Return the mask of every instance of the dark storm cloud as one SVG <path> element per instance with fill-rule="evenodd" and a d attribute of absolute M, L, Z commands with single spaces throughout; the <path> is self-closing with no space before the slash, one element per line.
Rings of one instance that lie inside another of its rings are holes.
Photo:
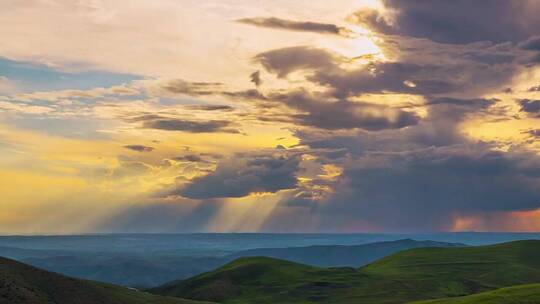
<path fill-rule="evenodd" d="M 525 40 L 532 36 L 537 34 L 540 27 L 540 4 L 535 0 L 455 0 L 451 1 L 443 0 L 422 0 L 418 1 L 396 0 L 384 0 L 383 5 L 392 13 L 391 16 L 385 16 L 372 9 L 362 10 L 354 14 L 351 18 L 377 32 L 385 34 L 426 38 L 437 42 L 457 44 L 464 44 L 479 41 L 491 41 L 496 43 L 510 41 L 517 42 Z"/>
<path fill-rule="evenodd" d="M 322 204 L 313 199 L 319 196 L 310 189 L 296 189 L 280 203 L 283 208 L 309 207 L 311 215 L 321 219 L 321 230 L 343 230 L 362 222 L 375 229 L 399 230 L 452 229 L 456 216 L 539 208 L 540 162 L 535 155 L 523 151 L 495 152 L 497 146 L 492 143 L 474 142 L 463 133 L 461 124 L 468 119 L 495 115 L 497 99 L 476 98 L 486 92 L 499 92 L 518 71 L 523 52 L 511 44 L 496 45 L 485 43 L 463 46 L 437 45 L 433 43 L 399 40 L 400 50 L 395 53 L 399 61 L 373 62 L 355 67 L 343 68 L 350 60 L 320 49 L 301 47 L 280 49 L 263 53 L 254 58 L 268 71 L 281 79 L 296 71 L 307 71 L 306 81 L 320 85 L 319 93 L 303 89 L 266 93 L 264 103 L 276 102 L 296 111 L 288 114 L 295 124 L 314 127 L 295 131 L 301 146 L 305 146 L 322 161 L 337 165 L 345 169 L 338 182 L 332 185 L 333 193 Z M 354 101 L 351 97 L 368 93 L 383 94 L 390 92 L 411 94 L 423 96 L 426 103 L 403 105 L 397 107 Z M 420 109 L 427 110 L 427 115 L 421 119 L 413 111 Z"/>
<path fill-rule="evenodd" d="M 513 63 L 518 56 L 512 48 L 496 46 L 454 50 L 443 49 L 436 55 L 429 53 L 422 55 L 426 46 L 413 46 L 408 48 L 414 47 L 409 53 L 399 54 L 406 60 L 402 62 L 374 62 L 354 68 L 345 69 L 340 66 L 348 63 L 355 59 L 341 57 L 326 50 L 301 46 L 274 50 L 262 53 L 256 56 L 254 60 L 259 63 L 269 72 L 274 74 L 279 78 L 283 78 L 293 72 L 303 70 L 310 72 L 305 80 L 327 87 L 338 98 L 367 93 L 379 93 L 392 92 L 424 95 L 478 92 L 492 90 L 506 83 L 519 69 L 519 65 Z M 423 62 L 418 58 L 424 58 Z M 409 61 L 407 56 L 412 57 Z"/>
<path fill-rule="evenodd" d="M 540 117 L 540 100 L 535 100 L 523 99 L 518 101 L 521 107 L 521 111 L 527 113 L 532 116 L 539 117 Z"/>
<path fill-rule="evenodd" d="M 253 155 L 249 156 L 238 156 L 232 159 L 226 160 L 219 163 L 215 171 L 207 175 L 193 179 L 186 185 L 177 190 L 172 191 L 170 195 L 178 195 L 189 198 L 196 199 L 223 198 L 228 197 L 243 197 L 255 192 L 275 192 L 284 189 L 288 189 L 295 188 L 297 184 L 296 174 L 300 162 L 299 157 L 282 155 L 281 156 L 265 155 Z"/>
<path fill-rule="evenodd" d="M 540 207 L 540 158 L 533 153 L 517 149 L 507 152 L 495 151 L 493 143 L 474 142 L 460 131 L 460 124 L 471 116 L 489 115 L 490 108 L 499 101 L 492 99 L 462 99 L 446 98 L 428 98 L 425 105 L 429 113 L 421 122 L 408 128 L 393 130 L 389 129 L 376 132 L 359 131 L 345 135 L 336 135 L 330 132 L 316 132 L 312 130 L 297 131 L 296 136 L 315 153 L 319 151 L 344 149 L 348 152 L 332 162 L 344 168 L 344 172 L 333 188 L 335 193 L 322 203 L 309 206 L 311 216 L 321 217 L 319 230 L 346 230 L 360 223 L 374 230 L 452 230 L 455 217 L 521 210 L 531 210 Z M 302 199 L 290 198 L 292 204 L 298 207 L 298 203 L 308 203 Z M 282 206 L 289 206 L 285 201 Z"/>
<path fill-rule="evenodd" d="M 343 27 L 338 26 L 334 24 L 320 23 L 316 22 L 302 21 L 294 21 L 282 19 L 274 17 L 258 17 L 256 18 L 247 18 L 236 20 L 237 22 L 256 26 L 261 27 L 285 30 L 294 31 L 312 32 L 316 33 L 327 34 L 331 34 L 343 36 L 347 37 L 351 35 L 351 31 Z"/>
<path fill-rule="evenodd" d="M 324 101 L 325 96 L 314 96 L 302 90 L 297 91 L 284 94 L 276 94 L 268 97 L 282 103 L 291 108 L 299 110 L 305 113 L 295 114 L 291 115 L 296 122 L 301 124 L 330 130 L 359 128 L 369 130 L 394 129 L 417 124 L 420 118 L 415 114 L 381 105 L 358 102 L 352 102 L 345 100 L 332 101 L 328 96 Z"/>
<path fill-rule="evenodd" d="M 494 152 L 488 150 L 468 151 L 467 146 L 463 147 L 431 149 L 401 154 L 371 155 L 369 161 L 359 160 L 345 170 L 342 182 L 336 189 L 336 195 L 329 200 L 333 203 L 324 206 L 320 213 L 339 213 L 352 222 L 354 213 L 358 220 L 363 219 L 390 230 L 400 229 L 421 230 L 429 229 L 442 230 L 452 229 L 453 216 L 478 213 L 500 211 L 531 210 L 540 207 L 540 161 L 531 154 L 518 154 Z"/>
<path fill-rule="evenodd" d="M 124 148 L 139 152 L 150 152 L 154 150 L 154 148 L 149 146 L 139 145 L 125 145 Z"/>

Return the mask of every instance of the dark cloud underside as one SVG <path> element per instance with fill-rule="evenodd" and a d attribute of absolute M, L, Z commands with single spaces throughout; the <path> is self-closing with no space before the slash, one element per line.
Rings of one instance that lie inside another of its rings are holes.
<path fill-rule="evenodd" d="M 154 148 L 149 146 L 139 145 L 127 145 L 123 147 L 134 151 L 141 152 L 150 152 L 154 150 Z"/>
<path fill-rule="evenodd" d="M 338 26 L 334 24 L 320 23 L 316 22 L 302 21 L 294 21 L 282 19 L 274 17 L 259 17 L 255 18 L 245 18 L 237 20 L 237 22 L 260 27 L 278 29 L 284 30 L 295 31 L 311 32 L 323 34 L 331 34 L 335 35 L 346 36 L 350 35 L 351 31 L 343 27 Z"/>
<path fill-rule="evenodd" d="M 232 197 L 242 197 L 254 192 L 275 192 L 284 189 L 288 189 L 296 187 L 297 182 L 296 177 L 296 171 L 298 170 L 299 162 L 298 157 L 276 156 L 262 156 L 242 157 L 221 162 L 213 173 L 200 177 L 196 178 L 186 185 L 170 193 L 193 199 L 202 199 Z"/>
<path fill-rule="evenodd" d="M 180 131 L 192 133 L 214 133 L 218 132 L 227 133 L 240 133 L 240 131 L 232 127 L 232 122 L 224 120 L 191 120 L 179 118 L 162 116 L 160 115 L 149 114 L 126 118 L 125 121 L 142 123 L 143 128 L 173 131 Z"/>
<path fill-rule="evenodd" d="M 282 78 L 286 76 L 290 73 L 299 70 L 309 70 L 329 68 L 333 67 L 339 58 L 325 50 L 311 47 L 301 46 L 296 47 L 291 47 L 273 50 L 259 54 L 253 60 L 259 63 L 270 72 L 275 73 L 278 77 Z"/>
<path fill-rule="evenodd" d="M 523 99 L 518 101 L 521 107 L 521 111 L 529 114 L 532 116 L 540 117 L 540 100 L 535 100 Z"/>
<path fill-rule="evenodd" d="M 209 111 L 232 111 L 234 108 L 230 106 L 226 105 L 188 105 L 190 106 L 185 106 L 185 108 L 190 110 Z"/>
<path fill-rule="evenodd" d="M 329 101 L 330 98 L 323 96 L 315 96 L 311 95 L 305 91 L 297 91 L 284 94 L 279 94 L 269 97 L 292 108 L 302 111 L 303 113 L 293 115 L 293 118 L 297 123 L 324 129 L 334 130 L 341 129 L 352 129 L 359 128 L 367 130 L 396 129 L 417 124 L 420 119 L 416 114 L 388 107 L 381 105 L 346 101 L 348 100 L 334 101 Z"/>

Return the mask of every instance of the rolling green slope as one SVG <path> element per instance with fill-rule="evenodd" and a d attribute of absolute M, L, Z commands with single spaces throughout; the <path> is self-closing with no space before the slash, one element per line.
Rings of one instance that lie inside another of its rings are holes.
<path fill-rule="evenodd" d="M 402 286 L 410 286 L 413 288 L 395 288 L 403 294 L 404 298 L 413 298 L 415 293 L 421 295 L 426 299 L 453 296 L 467 295 L 503 287 L 540 282 L 540 241 L 520 241 L 489 246 L 458 248 L 428 248 L 408 250 L 399 253 L 382 259 L 360 270 L 364 273 L 386 279 L 390 279 Z"/>
<path fill-rule="evenodd" d="M 55 303 L 68 304 L 196 304 L 200 302 L 169 297 L 158 296 L 113 285 L 76 279 L 38 269 L 9 259 L 0 258 L 0 304 L 51 304 Z"/>
<path fill-rule="evenodd" d="M 326 294 L 330 289 L 343 286 L 337 281 L 349 282 L 352 276 L 357 274 L 353 268 L 345 269 L 326 269 L 265 257 L 251 257 L 249 258 L 241 258 L 218 269 L 178 283 L 174 282 L 165 286 L 151 290 L 151 292 L 174 296 L 184 295 L 194 299 L 211 299 L 216 302 L 235 303 L 302 303 L 306 300 L 327 299 Z"/>
<path fill-rule="evenodd" d="M 484 292 L 473 295 L 461 297 L 415 302 L 410 304 L 536 304 L 540 303 L 540 284 L 531 284 L 529 285 L 523 285 L 503 288 L 492 291 Z"/>
<path fill-rule="evenodd" d="M 491 246 L 450 248 L 425 248 L 402 251 L 359 269 L 347 268 L 320 268 L 269 258 L 242 258 L 214 271 L 200 275 L 184 281 L 175 282 L 150 291 L 155 293 L 199 300 L 207 300 L 226 303 L 404 303 L 410 301 L 462 296 L 514 285 L 540 282 L 540 241 L 520 241 Z"/>
<path fill-rule="evenodd" d="M 410 239 L 400 239 L 400 240 L 377 242 L 358 245 L 318 245 L 303 247 L 273 248 L 263 248 L 244 250 L 228 256 L 229 261 L 242 257 L 256 257 L 260 256 L 269 257 L 291 261 L 304 264 L 322 267 L 360 267 L 367 264 L 400 251 L 408 249 L 430 247 L 467 247 L 463 244 L 431 241 L 418 241 Z"/>

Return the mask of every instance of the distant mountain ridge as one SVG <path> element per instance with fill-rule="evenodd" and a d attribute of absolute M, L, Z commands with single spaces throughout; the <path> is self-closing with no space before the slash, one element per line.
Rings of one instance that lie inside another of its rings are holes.
<path fill-rule="evenodd" d="M 343 267 L 347 266 L 354 267 L 359 267 L 368 264 L 386 256 L 408 249 L 427 247 L 462 247 L 466 246 L 465 244 L 430 241 L 418 241 L 410 239 L 402 239 L 402 240 L 379 242 L 357 245 L 319 245 L 303 247 L 275 248 L 267 248 L 244 250 L 228 256 L 231 259 L 236 259 L 242 257 L 253 257 L 260 256 L 269 257 L 291 261 L 299 263 L 322 267 Z"/>

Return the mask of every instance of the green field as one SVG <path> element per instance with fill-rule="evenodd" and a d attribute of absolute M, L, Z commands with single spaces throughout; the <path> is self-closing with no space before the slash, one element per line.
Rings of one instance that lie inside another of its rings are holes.
<path fill-rule="evenodd" d="M 407 250 L 382 259 L 359 269 L 349 268 L 319 268 L 275 259 L 258 257 L 252 258 L 241 258 L 216 270 L 182 281 L 151 290 L 151 292 L 165 295 L 224 303 L 404 303 L 413 301 L 463 296 L 510 286 L 540 282 L 540 241 L 520 241 L 490 246 L 450 248 L 424 248 Z"/>
<path fill-rule="evenodd" d="M 169 297 L 159 296 L 114 285 L 70 278 L 62 275 L 45 271 L 8 259 L 0 258 L 0 304 L 51 304 L 55 303 L 62 304 L 195 304 L 200 302 Z"/>
<path fill-rule="evenodd" d="M 435 300 L 416 302 L 409 304 L 536 304 L 540 303 L 540 284 L 532 284 L 528 285 L 523 285 L 498 289 L 493 291 L 490 291 L 468 296 Z"/>

